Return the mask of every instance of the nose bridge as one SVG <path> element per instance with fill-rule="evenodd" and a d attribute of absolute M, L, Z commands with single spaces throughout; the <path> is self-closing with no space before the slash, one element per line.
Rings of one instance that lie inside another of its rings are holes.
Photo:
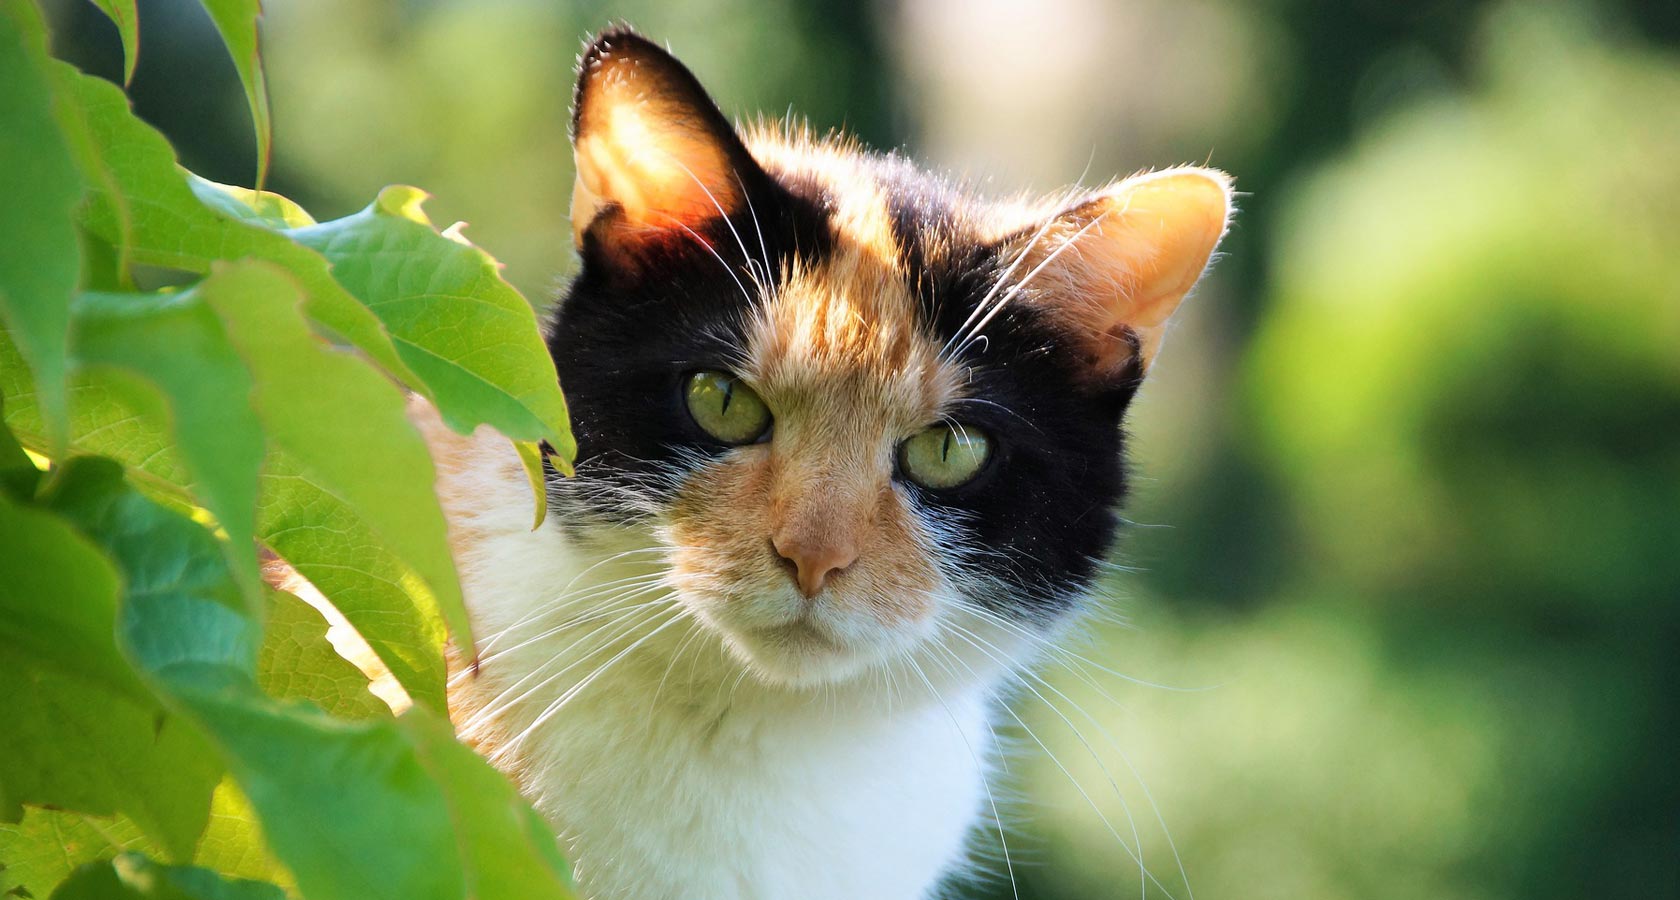
<path fill-rule="evenodd" d="M 801 593 L 813 597 L 834 573 L 844 570 L 866 549 L 875 520 L 882 480 L 879 466 L 865 440 L 830 440 L 794 441 L 780 449 L 769 509 L 770 540 L 778 555 L 792 564 Z"/>

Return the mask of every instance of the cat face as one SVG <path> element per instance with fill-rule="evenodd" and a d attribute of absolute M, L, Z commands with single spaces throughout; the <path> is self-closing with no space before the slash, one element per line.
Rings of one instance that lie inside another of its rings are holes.
<path fill-rule="evenodd" d="M 631 525 L 664 544 L 675 601 L 716 633 L 734 657 L 766 682 L 802 685 L 836 682 L 945 639 L 960 613 L 1026 635 L 1045 632 L 1078 606 L 1114 536 L 1125 488 L 1120 421 L 1160 343 L 1167 317 L 1202 273 L 1230 215 L 1229 179 L 1206 169 L 1174 169 L 1038 204 L 986 204 L 894 157 L 873 156 L 840 141 L 767 127 L 739 136 L 685 68 L 630 31 L 614 30 L 596 39 L 583 56 L 573 123 L 578 173 L 572 221 L 583 266 L 552 322 L 550 347 L 571 406 L 579 448 L 577 478 L 555 485 L 554 508 L 580 542 Z"/>

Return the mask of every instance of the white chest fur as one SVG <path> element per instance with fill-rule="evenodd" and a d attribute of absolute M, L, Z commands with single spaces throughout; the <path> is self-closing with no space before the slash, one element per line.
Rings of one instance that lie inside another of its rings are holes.
<path fill-rule="evenodd" d="M 646 577 L 655 568 L 631 540 L 628 556 L 600 565 L 614 551 L 579 549 L 551 522 L 533 533 L 529 492 L 503 440 L 487 435 L 462 440 L 421 417 L 440 464 L 440 494 L 450 515 L 456 553 L 483 663 L 476 675 L 457 674 L 451 698 L 462 733 L 515 775 L 564 840 L 584 894 L 594 900 L 917 900 L 962 860 L 972 825 L 989 809 L 982 768 L 992 751 L 986 687 L 946 685 L 876 683 L 800 691 L 768 687 L 746 676 L 694 622 L 670 617 L 657 583 L 631 581 L 642 593 L 602 590 L 616 579 Z"/>

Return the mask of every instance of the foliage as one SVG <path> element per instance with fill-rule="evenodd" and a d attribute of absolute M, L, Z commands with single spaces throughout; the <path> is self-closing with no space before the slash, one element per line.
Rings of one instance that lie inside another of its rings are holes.
<path fill-rule="evenodd" d="M 0 670 L 0 894 L 37 897 L 208 900 L 569 897 L 568 876 L 551 831 L 499 773 L 455 740 L 444 711 L 445 642 L 471 653 L 472 639 L 434 494 L 432 460 L 406 413 L 409 394 L 425 396 L 462 433 L 486 424 L 513 439 L 540 489 L 546 460 L 566 472 L 573 451 L 563 402 L 530 305 L 501 278 L 499 264 L 452 229 L 435 230 L 414 187 L 387 187 L 360 213 L 319 224 L 291 200 L 260 190 L 268 155 L 268 106 L 257 42 L 257 3 L 204 0 L 245 85 L 259 142 L 258 190 L 213 184 L 180 168 L 166 139 L 134 115 L 121 89 L 51 58 L 41 14 L 31 0 L 3 0 L 0 16 L 0 177 L 4 177 L 0 262 Z M 413 703 L 399 716 L 368 691 L 369 676 L 334 651 L 321 610 L 263 584 L 262 559 L 289 563 L 357 630 Z M 141 41 L 133 2 L 98 2 L 120 29 L 131 75 Z"/>

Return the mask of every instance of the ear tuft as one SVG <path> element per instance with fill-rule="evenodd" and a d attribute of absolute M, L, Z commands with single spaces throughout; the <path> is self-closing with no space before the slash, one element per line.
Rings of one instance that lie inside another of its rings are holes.
<path fill-rule="evenodd" d="M 1081 362 L 1095 382 L 1112 379 L 1127 370 L 1135 357 L 1140 371 L 1149 367 L 1159 349 L 1170 316 L 1199 280 L 1227 229 L 1233 210 L 1232 178 L 1220 170 L 1182 167 L 1132 176 L 1041 222 L 1031 230 L 1022 270 L 1037 273 L 1032 282 L 1031 301 L 1063 326 L 1084 354 Z"/>
<path fill-rule="evenodd" d="M 755 164 L 733 129 L 692 74 L 670 54 L 624 25 L 612 26 L 588 43 L 580 59 L 571 130 L 577 174 L 571 208 L 574 238 L 581 249 L 586 236 L 594 235 L 607 253 L 634 256 L 642 244 L 682 235 L 708 220 L 732 215 L 740 209 L 745 172 Z"/>

